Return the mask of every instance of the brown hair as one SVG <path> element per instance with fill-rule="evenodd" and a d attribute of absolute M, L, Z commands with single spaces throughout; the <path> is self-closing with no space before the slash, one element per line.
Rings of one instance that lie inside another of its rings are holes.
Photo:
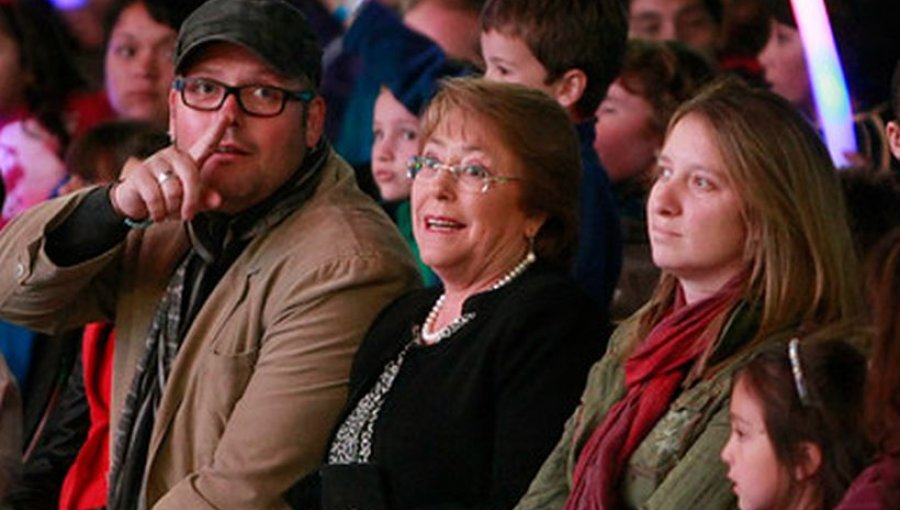
<path fill-rule="evenodd" d="M 582 96 L 574 105 L 578 117 L 591 118 L 608 88 L 619 72 L 625 49 L 627 33 L 627 17 L 621 0 L 487 0 L 481 16 L 483 32 L 495 30 L 506 35 L 522 38 L 531 52 L 547 71 L 546 84 L 554 82 L 571 69 L 581 69 L 587 77 L 587 84 Z"/>
<path fill-rule="evenodd" d="M 833 508 L 839 501 L 848 486 L 869 460 L 869 446 L 864 435 L 862 421 L 862 405 L 866 375 L 866 357 L 850 344 L 842 340 L 809 338 L 798 342 L 797 349 L 801 383 L 807 394 L 805 399 L 801 398 L 787 347 L 784 343 L 770 345 L 753 357 L 734 377 L 736 383 L 739 379 L 762 406 L 766 430 L 777 459 L 792 474 L 806 459 L 802 443 L 813 443 L 821 450 L 822 458 L 819 468 L 812 477 L 816 499 L 822 502 L 821 508 Z M 787 498 L 791 497 L 796 487 L 792 476 Z M 787 508 L 790 501 L 786 501 L 778 508 Z"/>
<path fill-rule="evenodd" d="M 72 39 L 55 9 L 47 0 L 15 0 L 0 3 L 0 30 L 16 42 L 24 76 L 16 78 L 25 80 L 25 99 L 28 110 L 39 120 L 41 124 L 59 138 L 62 148 L 69 142 L 69 135 L 64 116 L 67 101 L 73 93 L 84 90 L 88 84 L 74 60 Z"/>
<path fill-rule="evenodd" d="M 887 235 L 876 246 L 866 264 L 866 282 L 875 331 L 874 343 L 871 354 L 870 376 L 866 402 L 866 423 L 871 437 L 880 451 L 900 451 L 900 365 L 900 314 L 897 309 L 900 304 L 900 227 Z"/>
<path fill-rule="evenodd" d="M 651 105 L 654 114 L 650 121 L 650 127 L 659 134 L 663 134 L 671 117 L 680 104 L 696 95 L 702 87 L 715 76 L 714 65 L 698 52 L 678 41 L 649 41 L 631 38 L 628 43 L 622 68 L 618 81 L 627 91 L 644 99 Z"/>
<path fill-rule="evenodd" d="M 522 209 L 529 214 L 546 214 L 547 218 L 535 237 L 535 251 L 538 256 L 557 264 L 568 264 L 575 251 L 578 225 L 578 191 L 582 169 L 577 137 L 567 113 L 556 101 L 543 92 L 516 84 L 495 82 L 479 78 L 452 78 L 442 82 L 441 88 L 422 115 L 420 149 L 450 113 L 466 114 L 466 122 L 477 122 L 495 134 L 497 138 L 515 158 L 523 173 L 522 188 Z"/>
<path fill-rule="evenodd" d="M 104 32 L 106 36 L 104 47 L 108 45 L 109 37 L 119 20 L 124 10 L 135 4 L 143 4 L 151 18 L 156 22 L 178 31 L 181 25 L 191 12 L 201 5 L 206 0 L 113 0 L 103 19 Z"/>
<path fill-rule="evenodd" d="M 704 8 L 714 21 L 716 25 L 720 25 L 723 22 L 724 8 L 722 0 L 702 0 L 702 4 Z M 631 0 L 625 0 L 625 4 L 630 8 Z"/>
<path fill-rule="evenodd" d="M 753 88 L 736 78 L 726 77 L 711 84 L 693 99 L 681 105 L 670 121 L 669 130 L 686 116 L 699 117 L 708 126 L 707 134 L 719 149 L 732 186 L 740 195 L 748 233 L 744 248 L 746 278 L 740 297 L 760 310 L 759 330 L 748 345 L 754 345 L 774 332 L 804 323 L 821 324 L 858 321 L 864 313 L 856 259 L 846 217 L 846 211 L 837 176 L 827 150 L 812 127 L 787 101 L 768 91 Z M 663 271 L 660 283 L 640 318 L 639 338 L 643 338 L 671 307 L 677 286 L 676 277 Z M 725 318 L 713 322 L 717 334 Z M 696 370 L 706 370 L 700 363 Z"/>
<path fill-rule="evenodd" d="M 129 157 L 146 158 L 170 143 L 166 132 L 147 122 L 128 120 L 115 120 L 98 124 L 73 141 L 66 154 L 65 161 L 68 172 L 81 178 L 87 183 L 101 183 L 110 182 L 117 179 L 122 168 Z"/>
<path fill-rule="evenodd" d="M 485 1 L 483 0 L 398 0 L 398 6 L 399 10 L 402 14 L 427 1 L 432 1 L 446 8 L 455 10 L 480 12 L 484 5 Z"/>

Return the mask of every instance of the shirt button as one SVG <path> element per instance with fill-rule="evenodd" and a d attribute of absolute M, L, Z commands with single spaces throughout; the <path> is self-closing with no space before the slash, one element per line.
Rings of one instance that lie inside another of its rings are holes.
<path fill-rule="evenodd" d="M 15 269 L 15 278 L 22 278 L 25 274 L 25 265 L 20 262 L 16 264 Z"/>

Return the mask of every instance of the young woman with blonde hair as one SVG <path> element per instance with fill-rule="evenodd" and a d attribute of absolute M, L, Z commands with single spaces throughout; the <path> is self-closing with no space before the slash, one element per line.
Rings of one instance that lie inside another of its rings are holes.
<path fill-rule="evenodd" d="M 606 355 L 593 367 L 580 404 L 562 437 L 517 508 L 651 508 L 660 509 L 734 507 L 734 498 L 719 453 L 728 438 L 730 374 L 760 347 L 803 331 L 837 327 L 852 337 L 863 308 L 855 260 L 839 184 L 828 153 L 809 124 L 785 100 L 732 79 L 718 82 L 678 109 L 670 123 L 647 208 L 648 226 L 654 263 L 663 270 L 661 281 L 649 303 L 617 328 Z"/>

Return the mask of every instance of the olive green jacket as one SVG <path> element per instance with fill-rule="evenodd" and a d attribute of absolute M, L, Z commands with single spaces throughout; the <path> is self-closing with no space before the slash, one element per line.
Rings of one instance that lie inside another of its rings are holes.
<path fill-rule="evenodd" d="M 628 508 L 685 510 L 689 509 L 714 510 L 736 508 L 736 501 L 726 476 L 727 468 L 718 456 L 729 436 L 729 402 L 732 374 L 752 352 L 743 348 L 752 338 L 756 330 L 757 317 L 743 304 L 732 314 L 718 340 L 712 359 L 723 360 L 715 365 L 721 367 L 711 376 L 696 382 L 682 391 L 665 414 L 634 452 L 624 470 L 621 493 Z M 516 510 L 559 509 L 563 507 L 572 487 L 572 477 L 580 453 L 593 431 L 600 425 L 611 406 L 625 396 L 624 365 L 627 349 L 638 325 L 635 314 L 620 325 L 613 334 L 607 352 L 592 368 L 579 406 L 567 423 L 562 437 L 532 482 L 526 494 L 517 505 Z"/>

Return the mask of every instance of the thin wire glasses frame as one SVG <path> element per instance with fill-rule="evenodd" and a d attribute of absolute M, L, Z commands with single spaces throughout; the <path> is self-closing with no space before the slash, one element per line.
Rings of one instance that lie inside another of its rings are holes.
<path fill-rule="evenodd" d="M 248 115 L 258 117 L 274 117 L 282 113 L 288 101 L 296 101 L 307 103 L 315 97 L 315 93 L 311 90 L 293 91 L 270 85 L 256 84 L 251 84 L 234 87 L 209 78 L 191 77 L 178 77 L 173 82 L 173 88 L 179 92 L 183 103 L 190 108 L 202 111 L 215 111 L 220 109 L 229 95 L 234 95 L 241 110 Z"/>
<path fill-rule="evenodd" d="M 477 193 L 486 193 L 494 182 L 502 182 L 521 181 L 522 177 L 508 176 L 492 176 L 489 170 L 479 165 L 470 164 L 464 165 L 456 165 L 446 164 L 432 157 L 424 156 L 413 156 L 407 162 L 407 175 L 411 179 L 423 178 L 429 180 L 434 179 L 441 171 L 445 171 L 451 175 L 456 183 L 464 190 Z"/>

